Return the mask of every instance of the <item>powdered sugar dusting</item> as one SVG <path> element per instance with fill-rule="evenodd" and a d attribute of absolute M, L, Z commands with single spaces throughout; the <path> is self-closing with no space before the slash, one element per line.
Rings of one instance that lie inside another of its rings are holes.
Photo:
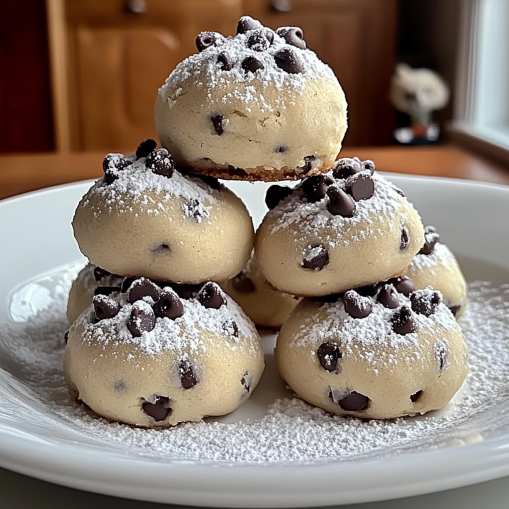
<path fill-rule="evenodd" d="M 431 275 L 435 275 L 435 269 L 442 267 L 447 267 L 453 264 L 457 263 L 453 254 L 445 244 L 440 243 L 436 243 L 432 253 L 428 255 L 422 254 L 417 254 L 413 259 L 409 266 L 408 270 L 414 273 L 421 272 L 425 270 L 430 272 Z"/>

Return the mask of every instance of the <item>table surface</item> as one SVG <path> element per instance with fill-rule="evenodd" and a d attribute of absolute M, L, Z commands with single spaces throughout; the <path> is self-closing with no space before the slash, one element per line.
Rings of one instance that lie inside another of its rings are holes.
<path fill-rule="evenodd" d="M 374 148 L 344 149 L 342 155 L 350 157 L 356 156 L 374 161 L 378 170 L 421 175 L 468 179 L 509 185 L 509 170 L 451 146 L 422 148 L 390 147 Z M 0 156 L 0 199 L 51 186 L 82 180 L 100 177 L 102 173 L 101 163 L 105 153 L 74 153 L 70 154 L 44 154 Z M 0 506 L 9 509 L 67 509 L 70 502 L 75 509 L 94 507 L 98 509 L 155 509 L 159 507 L 178 507 L 128 500 L 84 492 L 51 484 L 2 469 L 0 469 Z M 506 509 L 509 505 L 509 477 L 463 488 L 432 494 L 396 500 L 357 505 L 339 506 L 343 509 L 425 509 L 448 509 L 455 506 L 464 509 Z"/>
<path fill-rule="evenodd" d="M 379 147 L 345 148 L 340 155 L 347 157 L 357 156 L 363 159 L 372 159 L 375 163 L 377 170 L 411 174 L 476 180 L 509 185 L 509 169 L 472 155 L 461 149 L 451 146 L 419 147 L 390 147 Z M 0 156 L 0 199 L 22 193 L 65 183 L 95 178 L 102 176 L 102 161 L 105 154 L 97 152 L 84 152 L 81 153 L 57 154 L 53 153 L 8 155 Z"/>

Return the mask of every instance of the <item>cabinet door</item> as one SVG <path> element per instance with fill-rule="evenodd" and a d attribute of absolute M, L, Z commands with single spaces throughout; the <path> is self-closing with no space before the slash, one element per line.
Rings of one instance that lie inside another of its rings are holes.
<path fill-rule="evenodd" d="M 395 47 L 396 0 L 245 0 L 247 13 L 274 29 L 280 26 L 299 26 L 303 29 L 306 42 L 309 48 L 315 51 L 320 58 L 331 66 L 344 88 L 349 106 L 349 127 L 345 140 L 345 145 L 373 145 L 391 143 L 394 120 L 394 114 L 391 106 L 387 99 L 390 79 L 394 69 Z"/>

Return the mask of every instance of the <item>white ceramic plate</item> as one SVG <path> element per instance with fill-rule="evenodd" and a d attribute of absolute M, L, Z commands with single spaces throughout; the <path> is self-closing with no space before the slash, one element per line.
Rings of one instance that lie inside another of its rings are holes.
<path fill-rule="evenodd" d="M 509 475 L 509 426 L 496 426 L 496 412 L 476 421 L 474 429 L 481 441 L 467 445 L 468 440 L 443 440 L 437 445 L 384 456 L 377 455 L 358 459 L 260 464 L 222 464 L 218 462 L 176 461 L 109 444 L 84 436 L 56 417 L 42 401 L 32 401 L 29 391 L 23 391 L 23 364 L 0 345 L 0 466 L 55 483 L 111 495 L 175 504 L 226 507 L 297 507 L 335 505 L 408 496 L 452 488 Z M 509 283 L 509 196 L 509 188 L 451 180 L 390 176 L 397 185 L 402 188 L 421 213 L 426 224 L 436 224 L 449 245 L 459 256 L 468 279 L 483 279 Z M 30 281 L 81 258 L 72 235 L 70 223 L 77 202 L 90 184 L 84 183 L 59 187 L 0 202 L 0 327 L 7 327 L 14 321 L 10 308 L 15 291 Z M 257 224 L 264 213 L 264 184 L 233 183 L 229 186 L 244 198 Z M 234 418 L 258 417 L 260 405 L 270 403 L 261 397 L 254 405 L 250 400 Z M 21 304 L 24 309 L 31 310 L 43 296 L 25 293 Z M 269 399 L 278 397 L 278 381 L 274 378 L 276 386 Z M 271 384 L 270 373 L 266 386 Z"/>

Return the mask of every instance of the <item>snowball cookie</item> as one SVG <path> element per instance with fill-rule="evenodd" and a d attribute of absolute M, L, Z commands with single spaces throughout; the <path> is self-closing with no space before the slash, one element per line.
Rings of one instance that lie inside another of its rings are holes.
<path fill-rule="evenodd" d="M 424 243 L 423 227 L 418 213 L 399 190 L 384 178 L 373 172 L 374 166 L 372 161 L 361 162 L 357 159 L 340 159 L 333 172 L 306 179 L 293 190 L 282 186 L 272 186 L 267 193 L 266 202 L 270 209 L 257 232 L 255 250 L 260 269 L 264 276 L 275 288 L 288 293 L 301 296 L 320 296 L 334 293 L 388 279 L 403 272 Z"/>
<path fill-rule="evenodd" d="M 288 385 L 303 399 L 332 413 L 367 418 L 386 419 L 423 413 L 444 407 L 460 388 L 468 372 L 467 349 L 459 327 L 451 312 L 441 301 L 441 294 L 431 289 L 414 291 L 408 298 L 396 291 L 394 285 L 386 284 L 380 287 L 374 297 L 362 296 L 354 290 L 348 291 L 336 300 L 303 299 L 281 328 L 275 352 L 278 368 Z"/>
<path fill-rule="evenodd" d="M 118 275 L 110 273 L 90 263 L 88 263 L 78 274 L 70 289 L 67 307 L 67 316 L 69 323 L 73 323 L 83 311 L 89 307 L 92 303 L 93 298 L 97 289 L 101 287 L 101 291 L 120 289 L 124 278 Z"/>
<path fill-rule="evenodd" d="M 104 161 L 105 176 L 97 181 L 82 199 L 77 208 L 73 222 L 74 233 L 81 251 L 94 264 L 110 272 L 127 276 L 144 276 L 155 279 L 186 283 L 197 283 L 210 280 L 223 281 L 237 274 L 248 261 L 253 247 L 254 231 L 250 215 L 242 201 L 234 194 L 214 179 L 207 177 L 203 180 L 174 171 L 172 158 L 165 149 L 152 150 L 146 157 L 125 157 L 120 154 L 109 154 Z"/>
<path fill-rule="evenodd" d="M 414 258 L 406 271 L 406 275 L 412 279 L 416 287 L 422 289 L 431 286 L 443 294 L 444 302 L 458 319 L 465 310 L 467 301 L 467 285 L 458 263 L 454 255 L 447 246 L 439 242 L 439 234 L 433 226 L 428 226 L 424 228 L 426 242 L 424 246 Z"/>
<path fill-rule="evenodd" d="M 159 90 L 155 106 L 155 121 L 161 144 L 171 152 L 178 166 L 189 167 L 195 171 L 226 179 L 257 180 L 265 181 L 300 178 L 331 169 L 338 154 L 347 128 L 347 105 L 344 93 L 332 70 L 307 48 L 301 28 L 284 26 L 275 32 L 250 17 L 243 17 L 239 22 L 236 36 L 227 38 L 215 32 L 204 32 L 198 35 L 196 42 L 199 52 L 180 63 Z"/>
<path fill-rule="evenodd" d="M 69 330 L 64 362 L 64 372 L 72 397 L 82 401 L 98 414 L 109 419 L 144 427 L 172 426 L 185 421 L 196 421 L 206 416 L 222 415 L 231 412 L 248 399 L 261 377 L 264 367 L 264 359 L 260 338 L 254 325 L 233 300 L 225 295 L 216 283 L 206 283 L 196 296 L 188 300 L 180 298 L 170 287 L 160 288 L 148 279 L 141 278 L 134 281 L 126 293 L 95 296 L 92 304 L 78 319 Z"/>
<path fill-rule="evenodd" d="M 243 270 L 236 276 L 221 285 L 224 291 L 230 295 L 243 309 L 245 313 L 250 317 L 257 326 L 275 329 L 279 329 L 288 316 L 298 303 L 300 299 L 292 295 L 275 290 L 266 280 L 260 272 L 258 266 L 256 259 L 253 254 L 251 259 Z"/>

